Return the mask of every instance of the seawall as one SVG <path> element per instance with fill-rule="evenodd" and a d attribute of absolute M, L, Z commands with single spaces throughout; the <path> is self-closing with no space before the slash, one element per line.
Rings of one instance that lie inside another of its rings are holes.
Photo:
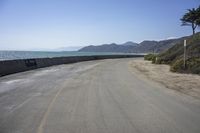
<path fill-rule="evenodd" d="M 96 60 L 105 59 L 123 58 L 144 57 L 142 56 L 144 55 L 99 55 L 95 56 L 79 56 L 63 57 L 45 58 L 26 59 L 11 60 L 1 61 L 0 62 L 0 77 L 3 76 L 10 74 L 12 74 L 25 71 L 32 70 L 34 69 L 46 67 L 56 65 L 66 64 L 79 62 L 84 61 Z"/>

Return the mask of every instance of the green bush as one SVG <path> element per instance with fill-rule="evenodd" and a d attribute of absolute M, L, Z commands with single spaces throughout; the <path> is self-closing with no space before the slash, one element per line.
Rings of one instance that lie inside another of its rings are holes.
<path fill-rule="evenodd" d="M 171 65 L 170 70 L 174 72 L 181 72 L 181 73 L 185 71 L 184 64 L 182 59 L 178 60 L 177 60 Z"/>
<path fill-rule="evenodd" d="M 155 60 L 157 56 L 154 54 L 148 54 L 144 56 L 144 59 L 147 60 L 151 61 Z"/>
<path fill-rule="evenodd" d="M 187 69 L 189 73 L 191 73 L 200 74 L 200 58 L 193 58 L 189 59 L 186 63 Z"/>
<path fill-rule="evenodd" d="M 162 61 L 162 60 L 158 55 L 152 62 L 152 63 L 159 64 L 164 64 Z"/>
<path fill-rule="evenodd" d="M 200 58 L 197 57 L 193 58 L 195 57 L 191 58 L 187 60 L 186 61 L 186 66 L 184 69 L 183 59 L 176 60 L 171 66 L 171 69 L 170 70 L 174 72 L 187 73 L 189 73 L 200 74 Z"/>

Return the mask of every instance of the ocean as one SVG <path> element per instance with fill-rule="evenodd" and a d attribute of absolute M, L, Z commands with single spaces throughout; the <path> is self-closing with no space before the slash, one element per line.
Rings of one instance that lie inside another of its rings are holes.
<path fill-rule="evenodd" d="M 109 55 L 118 54 L 122 54 L 122 53 L 115 53 L 99 52 L 85 52 L 69 51 L 56 52 L 42 51 L 0 51 L 0 60 L 8 60 L 23 59 L 40 58 L 44 58 L 61 57 L 78 56 L 83 56 L 100 55 Z M 123 53 L 123 55 L 124 54 L 126 53 Z"/>

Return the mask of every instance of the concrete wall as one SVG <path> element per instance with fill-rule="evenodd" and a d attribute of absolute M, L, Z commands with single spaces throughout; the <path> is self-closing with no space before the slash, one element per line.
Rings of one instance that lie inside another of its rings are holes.
<path fill-rule="evenodd" d="M 102 56 L 98 55 L 100 56 L 80 56 L 64 57 L 46 58 L 27 59 L 11 60 L 4 61 L 0 61 L 0 76 L 4 76 L 10 74 L 21 72 L 34 69 L 46 67 L 56 65 L 73 63 L 77 62 L 93 60 L 106 59 L 123 58 L 144 57 L 142 56 L 144 55 L 100 55 Z"/>

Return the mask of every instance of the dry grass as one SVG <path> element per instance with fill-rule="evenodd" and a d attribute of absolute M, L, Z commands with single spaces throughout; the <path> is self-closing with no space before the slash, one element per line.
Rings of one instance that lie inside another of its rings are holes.
<path fill-rule="evenodd" d="M 130 62 L 130 67 L 131 65 L 132 70 L 147 78 L 152 80 L 158 82 L 168 88 L 176 90 L 194 97 L 200 99 L 200 77 L 199 75 L 189 74 L 182 74 L 170 72 L 169 69 L 170 69 L 168 65 L 159 65 L 153 64 L 149 61 L 145 61 L 141 59 L 137 60 L 134 60 Z"/>

